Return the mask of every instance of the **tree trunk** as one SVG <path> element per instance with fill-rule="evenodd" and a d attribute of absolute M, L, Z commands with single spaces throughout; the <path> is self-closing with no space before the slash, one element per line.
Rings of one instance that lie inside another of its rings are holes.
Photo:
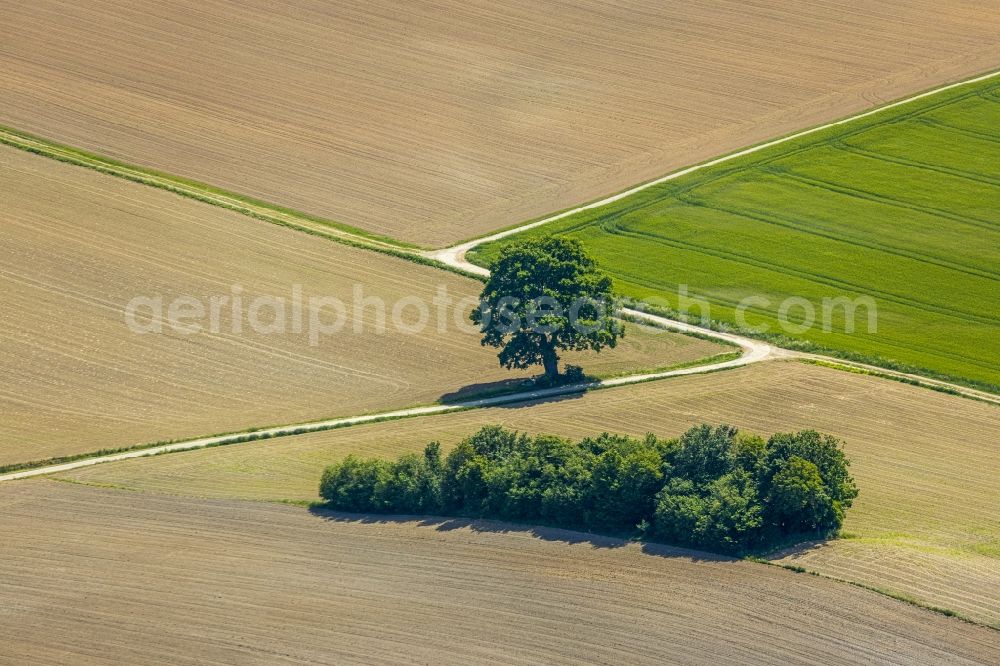
<path fill-rule="evenodd" d="M 546 380 L 551 383 L 555 381 L 558 377 L 558 362 L 559 358 L 553 344 L 543 346 L 542 353 L 542 359 Z"/>

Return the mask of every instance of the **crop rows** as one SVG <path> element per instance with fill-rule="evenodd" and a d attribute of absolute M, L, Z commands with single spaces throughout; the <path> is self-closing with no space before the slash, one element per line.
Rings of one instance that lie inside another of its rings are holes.
<path fill-rule="evenodd" d="M 782 145 L 657 186 L 595 211 L 583 213 L 527 233 L 558 233 L 579 237 L 618 281 L 618 288 L 629 296 L 674 309 L 680 305 L 679 290 L 708 303 L 710 318 L 733 325 L 766 326 L 769 332 L 849 355 L 879 359 L 988 386 L 1000 386 L 1000 310 L 996 309 L 1000 293 L 1000 159 L 1000 85 L 993 79 Z M 851 331 L 842 308 L 824 316 L 823 299 L 859 299 L 873 299 L 878 317 L 871 327 L 866 306 L 859 307 Z M 807 300 L 815 316 L 811 326 L 804 306 L 791 307 L 785 328 L 779 319 L 780 306 L 792 297 Z M 687 311 L 697 319 L 706 311 L 693 305 Z M 480 258 L 491 256 L 496 247 L 486 247 Z"/>

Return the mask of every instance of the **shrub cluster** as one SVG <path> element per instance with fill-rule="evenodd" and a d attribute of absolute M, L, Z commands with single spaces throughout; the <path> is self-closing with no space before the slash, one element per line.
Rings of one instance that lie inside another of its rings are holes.
<path fill-rule="evenodd" d="M 828 536 L 840 529 L 845 511 L 857 494 L 840 441 L 813 431 L 774 435 L 768 439 L 740 434 L 734 427 L 701 425 L 691 429 L 678 439 L 641 438 L 604 434 L 575 443 L 549 434 L 532 437 L 496 426 L 487 426 L 462 442 L 443 459 L 437 442 L 429 444 L 422 455 L 407 454 L 394 461 L 349 457 L 325 469 L 319 492 L 331 508 L 353 512 L 457 515 L 529 522 L 615 534 L 636 534 L 673 544 L 729 553 L 749 552 L 777 545 L 795 535 Z"/>

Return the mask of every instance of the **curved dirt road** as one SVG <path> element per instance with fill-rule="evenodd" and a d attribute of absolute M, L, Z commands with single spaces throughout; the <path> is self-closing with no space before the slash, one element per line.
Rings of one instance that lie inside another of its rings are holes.
<path fill-rule="evenodd" d="M 977 77 L 939 87 L 836 121 L 808 129 L 717 158 L 713 160 L 679 170 L 606 198 L 532 222 L 446 248 L 424 252 L 425 257 L 475 275 L 488 276 L 489 271 L 468 261 L 465 256 L 472 248 L 498 240 L 586 211 L 602 207 L 659 184 L 750 154 L 830 128 L 852 122 L 953 88 L 986 80 L 1000 75 L 1000 71 L 994 71 Z M 973 398 L 1000 405 L 1000 396 L 950 383 L 921 376 L 815 354 L 809 354 L 777 348 L 756 340 L 735 334 L 720 332 L 628 308 L 621 310 L 625 315 L 658 326 L 682 332 L 699 334 L 739 345 L 745 352 L 743 365 L 773 357 L 794 357 L 828 361 L 952 391 Z M 724 364 L 718 366 L 701 366 L 703 372 L 721 368 Z"/>
<path fill-rule="evenodd" d="M 822 355 L 779 348 L 764 342 L 736 334 L 714 330 L 629 308 L 623 308 L 622 313 L 630 318 L 652 325 L 685 333 L 692 333 L 738 345 L 744 352 L 742 357 L 733 361 L 690 368 L 676 374 L 688 374 L 718 370 L 776 358 L 794 358 L 824 361 L 892 377 L 958 393 L 964 396 L 1000 405 L 1000 396 L 954 384 L 917 375 Z M 499 239 L 538 225 L 558 219 L 568 214 L 595 206 L 588 206 L 552 218 L 506 231 L 490 237 L 427 253 L 427 256 L 455 268 L 477 275 L 488 276 L 489 271 L 466 260 L 464 255 L 477 245 Z M 641 381 L 640 376 L 633 376 L 624 384 Z M 660 378 L 660 374 L 646 375 L 647 379 Z M 674 373 L 662 373 L 662 376 L 670 376 Z M 605 385 L 618 385 L 604 382 Z"/>
<path fill-rule="evenodd" d="M 774 357 L 785 356 L 784 351 L 756 341 L 751 345 L 740 344 L 745 353 L 737 359 L 668 371 L 632 375 L 597 381 L 527 391 L 445 404 L 425 406 L 364 415 L 260 429 L 254 431 L 207 437 L 119 453 L 80 459 L 65 463 L 0 474 L 0 482 L 50 474 L 103 463 L 153 455 L 249 441 L 250 436 L 261 439 L 301 434 L 386 420 L 444 413 L 548 398 L 590 390 L 615 387 L 657 379 L 695 374 L 743 366 Z M 688 325 L 664 320 L 672 324 Z"/>

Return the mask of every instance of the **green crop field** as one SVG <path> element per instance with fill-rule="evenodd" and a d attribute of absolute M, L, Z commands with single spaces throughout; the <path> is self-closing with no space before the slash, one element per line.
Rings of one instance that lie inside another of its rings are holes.
<path fill-rule="evenodd" d="M 527 233 L 562 234 L 579 238 L 611 274 L 623 295 L 701 318 L 705 309 L 680 303 L 680 289 L 707 302 L 710 319 L 745 329 L 749 326 L 858 359 L 901 366 L 1000 391 L 1000 148 L 1000 80 L 991 80 L 958 88 L 797 139 L 657 185 L 602 208 L 584 212 Z M 845 330 L 845 308 L 829 299 L 868 298 L 875 302 L 877 325 L 869 331 L 868 307 L 857 307 L 854 332 Z M 496 244 L 475 251 L 474 260 L 485 263 L 497 250 Z M 779 315 L 783 304 L 789 306 L 784 328 Z"/>

